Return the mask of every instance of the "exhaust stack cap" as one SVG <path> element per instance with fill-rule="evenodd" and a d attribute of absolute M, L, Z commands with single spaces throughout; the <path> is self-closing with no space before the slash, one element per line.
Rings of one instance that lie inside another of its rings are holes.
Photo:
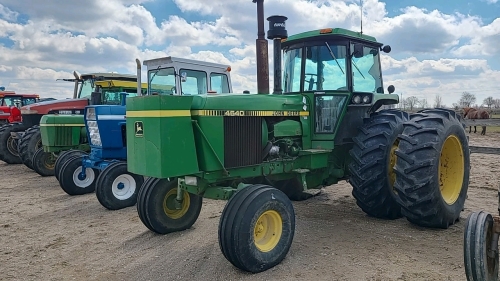
<path fill-rule="evenodd" d="M 284 16 L 276 15 L 266 18 L 269 22 L 269 29 L 267 35 L 267 39 L 272 39 L 270 40 L 279 39 L 284 39 L 288 38 L 286 27 L 285 23 L 288 18 Z"/>

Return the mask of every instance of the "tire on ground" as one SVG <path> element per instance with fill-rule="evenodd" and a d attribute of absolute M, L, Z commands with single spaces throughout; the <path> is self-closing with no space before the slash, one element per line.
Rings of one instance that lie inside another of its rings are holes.
<path fill-rule="evenodd" d="M 53 176 L 54 174 L 54 165 L 55 163 L 53 154 L 50 152 L 45 152 L 43 147 L 42 147 L 37 150 L 33 156 L 32 162 L 32 166 L 33 170 L 41 176 L 45 177 L 48 176 Z"/>
<path fill-rule="evenodd" d="M 97 179 L 95 192 L 98 200 L 101 204 L 101 205 L 110 210 L 117 210 L 135 205 L 137 201 L 137 194 L 144 181 L 143 177 L 127 171 L 127 162 L 115 162 L 117 163 L 112 163 L 102 170 Z"/>
<path fill-rule="evenodd" d="M 42 146 L 40 129 L 40 125 L 35 125 L 28 129 L 27 129 L 21 138 L 18 142 L 18 148 L 19 156 L 23 164 L 27 166 L 28 168 L 33 169 L 32 161 L 34 153 Z"/>
<path fill-rule="evenodd" d="M 393 168 L 396 161 L 395 152 L 399 142 L 397 136 L 404 131 L 403 122 L 408 121 L 408 113 L 397 110 L 390 109 L 373 113 L 370 117 L 365 119 L 363 126 L 359 128 L 359 133 L 353 139 L 354 145 L 350 152 L 352 160 L 348 167 L 350 175 L 349 181 L 353 188 L 352 194 L 355 199 L 358 206 L 367 214 L 374 217 L 386 219 L 395 219 L 401 217 L 401 208 L 396 199 L 396 193 L 394 189 L 395 175 Z"/>
<path fill-rule="evenodd" d="M 288 197 L 281 190 L 266 185 L 255 184 L 246 187 L 235 193 L 227 203 L 221 215 L 218 230 L 219 246 L 226 259 L 236 267 L 242 270 L 255 273 L 264 271 L 277 265 L 285 258 L 293 241 L 295 230 L 295 214 L 293 206 Z"/>
<path fill-rule="evenodd" d="M 94 192 L 96 179 L 99 174 L 99 170 L 90 168 L 86 168 L 85 171 L 86 173 L 85 178 L 80 178 L 80 173 L 83 169 L 82 162 L 82 156 L 74 156 L 71 158 L 69 158 L 61 168 L 59 178 L 59 182 L 62 189 L 69 195 L 81 195 L 89 193 Z"/>
<path fill-rule="evenodd" d="M 18 140 L 14 139 L 11 135 L 11 132 L 21 132 L 27 129 L 26 126 L 21 123 L 15 122 L 17 123 L 12 123 L 6 124 L 0 127 L 0 160 L 1 160 L 9 164 L 21 164 L 22 162 L 19 156 L 17 145 Z"/>
<path fill-rule="evenodd" d="M 177 180 L 160 179 L 154 178 L 151 180 L 147 180 L 143 186 L 144 191 L 141 189 L 142 196 L 138 197 L 137 206 L 139 216 L 145 225 L 153 231 L 160 234 L 164 234 L 189 229 L 196 221 L 201 211 L 203 197 L 184 191 L 182 204 L 180 209 L 175 209 L 175 202 L 177 194 Z"/>
<path fill-rule="evenodd" d="M 463 246 L 465 271 L 467 280 L 472 281 L 498 281 L 499 267 L 498 240 L 494 243 L 494 226 L 493 217 L 489 214 L 481 211 L 471 213 L 467 219 L 464 234 Z"/>
<path fill-rule="evenodd" d="M 80 150 L 69 150 L 67 151 L 61 152 L 57 158 L 54 165 L 54 175 L 58 181 L 59 179 L 59 173 L 63 164 L 71 157 L 76 156 L 82 156 L 88 153 L 85 152 Z"/>
<path fill-rule="evenodd" d="M 469 181 L 470 153 L 467 139 L 461 117 L 451 110 L 439 109 L 433 109 L 410 115 L 410 121 L 404 123 L 404 132 L 398 137 L 399 145 L 396 151 L 397 158 L 395 167 L 396 177 L 395 186 L 398 202 L 402 208 L 402 214 L 411 222 L 420 226 L 438 228 L 447 228 L 458 220 L 466 198 Z"/>

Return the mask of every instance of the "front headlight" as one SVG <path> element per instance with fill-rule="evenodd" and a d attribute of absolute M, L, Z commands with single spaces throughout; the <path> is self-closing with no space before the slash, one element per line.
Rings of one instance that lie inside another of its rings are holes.
<path fill-rule="evenodd" d="M 352 99 L 353 103 L 357 104 L 361 103 L 361 96 L 357 95 L 355 95 Z"/>
<path fill-rule="evenodd" d="M 87 121 L 87 128 L 89 133 L 91 146 L 92 145 L 99 146 L 102 146 L 99 129 L 97 125 L 97 121 Z"/>
<path fill-rule="evenodd" d="M 96 115 L 95 108 L 88 108 L 86 114 L 86 119 L 89 120 L 96 120 Z"/>

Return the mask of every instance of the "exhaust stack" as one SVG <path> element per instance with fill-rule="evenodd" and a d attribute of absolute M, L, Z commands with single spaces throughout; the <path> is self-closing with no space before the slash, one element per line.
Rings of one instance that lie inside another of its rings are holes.
<path fill-rule="evenodd" d="M 256 52 L 257 74 L 257 82 L 258 94 L 269 94 L 269 74 L 268 51 L 268 43 L 265 37 L 264 24 L 264 9 L 263 4 L 264 0 L 253 0 L 253 3 L 257 3 L 257 9 L 258 31 L 258 37 L 256 40 Z"/>
<path fill-rule="evenodd" d="M 137 58 L 136 57 L 137 73 L 137 96 L 141 96 L 142 94 L 142 90 L 141 73 L 141 61 Z"/>
<path fill-rule="evenodd" d="M 274 54 L 274 87 L 273 94 L 283 94 L 282 83 L 282 78 L 281 69 L 282 65 L 281 52 L 281 40 L 288 38 L 287 33 L 285 22 L 288 18 L 284 16 L 275 15 L 267 18 L 269 22 L 269 29 L 267 34 L 267 38 L 273 40 Z"/>

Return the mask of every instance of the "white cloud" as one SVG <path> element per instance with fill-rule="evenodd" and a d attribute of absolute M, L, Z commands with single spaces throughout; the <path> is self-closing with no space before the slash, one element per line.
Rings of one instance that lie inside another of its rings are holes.
<path fill-rule="evenodd" d="M 3 0 L 0 6 L 0 37 L 13 41 L 13 46 L 0 45 L 0 85 L 8 83 L 13 90 L 33 92 L 42 88 L 52 95 L 71 96 L 71 83 L 54 82 L 58 78 L 72 78 L 71 72 L 117 71 L 135 74 L 135 58 L 146 59 L 169 55 L 228 64 L 232 66 L 233 87 L 235 91 L 256 90 L 255 40 L 257 35 L 256 4 L 248 0 L 212 0 L 208 6 L 206 0 L 174 1 L 179 8 L 190 15 L 200 14 L 209 20 L 189 21 L 181 15 L 170 15 L 163 19 L 157 19 L 143 5 L 145 0 L 114 0 L 106 1 L 90 0 L 82 5 L 73 0 L 61 1 L 57 0 L 35 1 Z M 448 14 L 436 10 L 430 11 L 416 7 L 408 7 L 400 11 L 398 15 L 389 18 L 385 3 L 378 0 L 365 0 L 363 10 L 364 32 L 393 47 L 392 53 L 383 55 L 383 68 L 386 88 L 392 82 L 398 92 L 432 99 L 437 92 L 442 93 L 445 102 L 449 105 L 457 100 L 462 90 L 477 92 L 477 97 L 491 93 L 499 82 L 500 73 L 494 67 L 499 67 L 500 41 L 500 18 L 485 25 L 479 17 L 456 13 Z M 289 34 L 327 27 L 342 27 L 359 31 L 360 17 L 359 1 L 319 0 L 312 1 L 298 0 L 265 0 L 265 16 L 280 14 L 288 17 L 287 26 Z M 272 42 L 269 42 L 270 91 L 272 91 Z M 14 23 L 20 12 L 30 17 L 25 24 Z M 487 0 L 493 4 L 497 0 Z"/>

